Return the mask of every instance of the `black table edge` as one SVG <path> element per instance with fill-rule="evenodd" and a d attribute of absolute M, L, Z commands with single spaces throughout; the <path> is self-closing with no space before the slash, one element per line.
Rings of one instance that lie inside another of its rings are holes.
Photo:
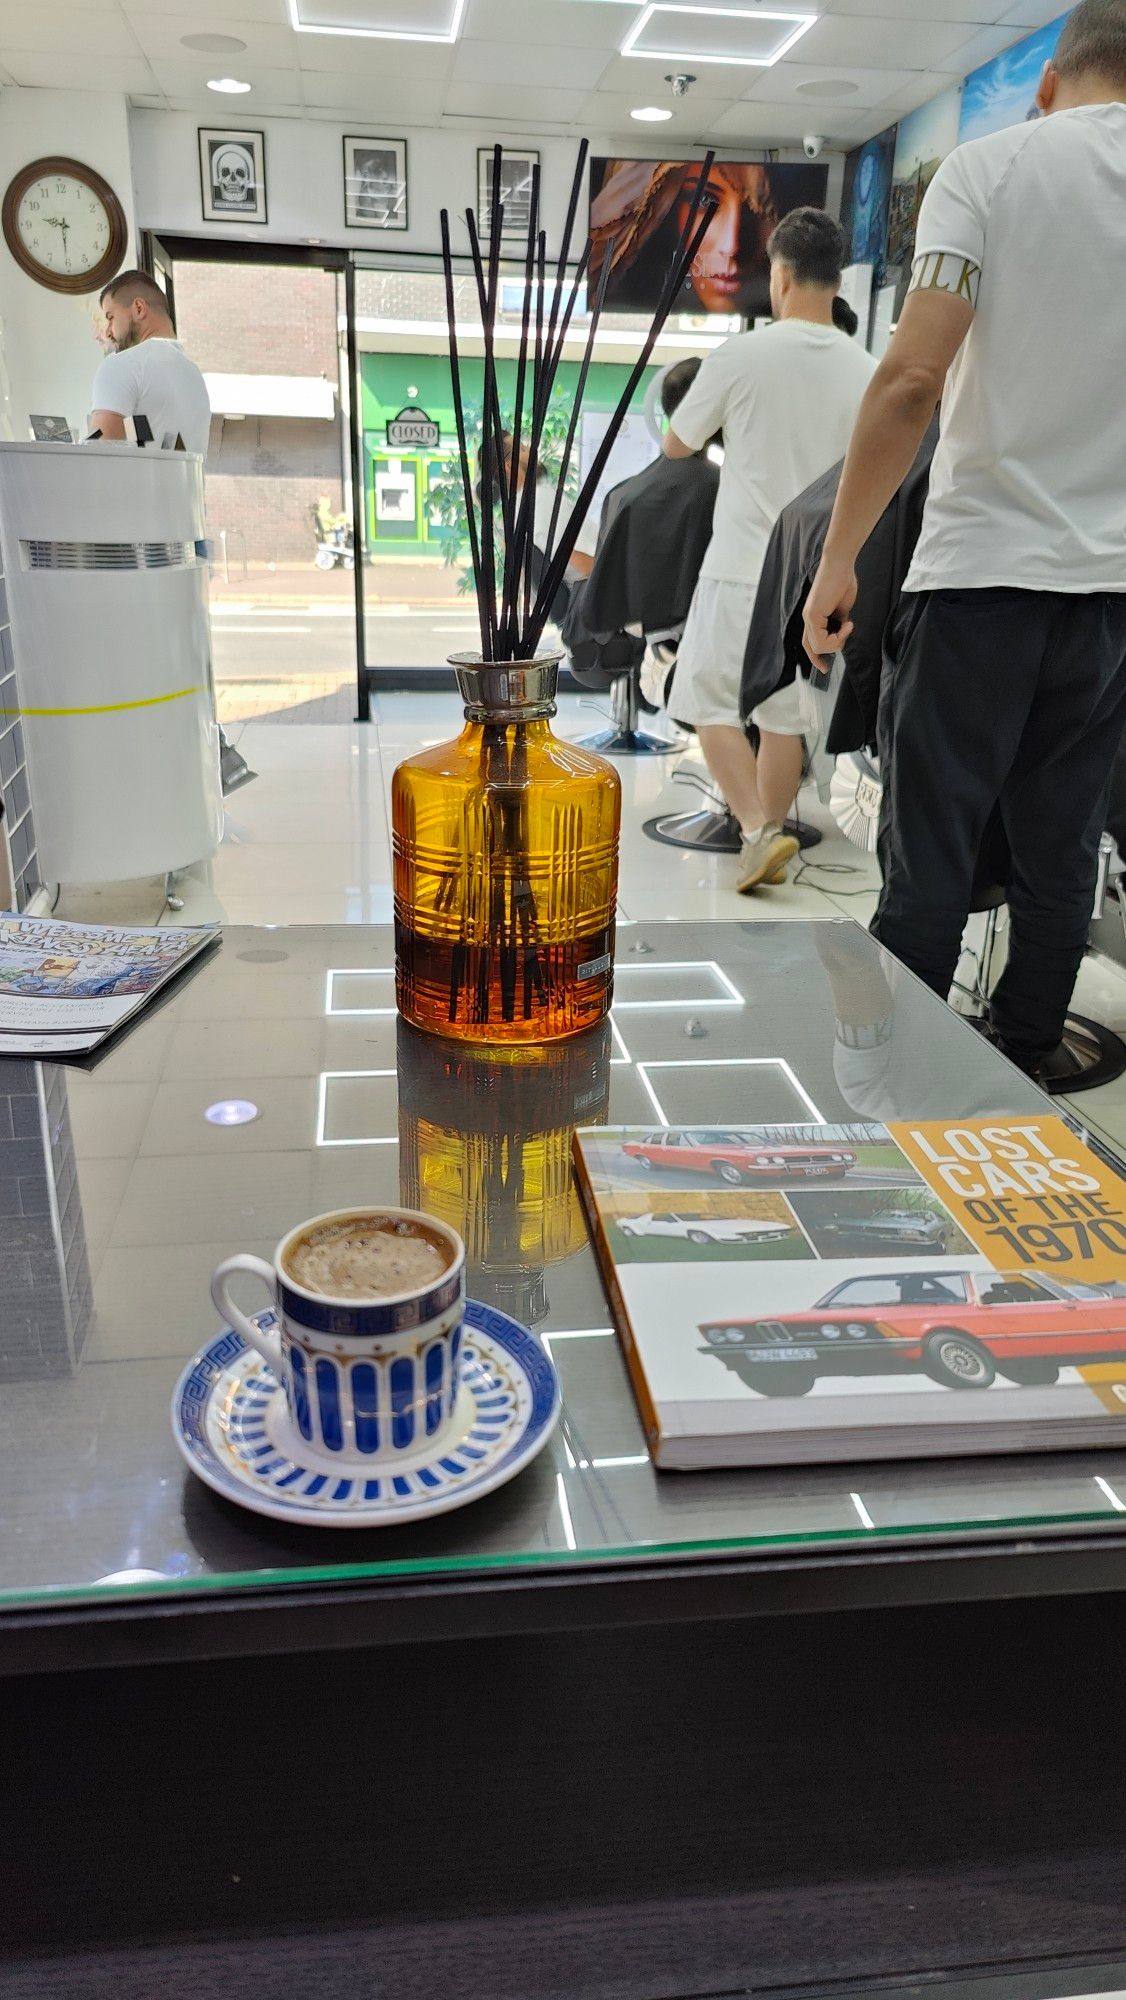
<path fill-rule="evenodd" d="M 1126 1537 L 1097 1533 L 1047 1538 L 987 1538 L 939 1545 L 823 1552 L 741 1553 L 705 1558 L 575 1564 L 553 1570 L 531 1569 L 293 1584 L 76 1601 L 30 1603 L 0 1610 L 0 1676 L 274 1655 L 708 1621 L 855 1612 L 1126 1592 Z"/>

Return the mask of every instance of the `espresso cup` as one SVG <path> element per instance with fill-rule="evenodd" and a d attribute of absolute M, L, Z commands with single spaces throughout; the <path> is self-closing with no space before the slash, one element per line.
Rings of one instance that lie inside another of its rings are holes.
<path fill-rule="evenodd" d="M 301 1223 L 280 1240 L 271 1263 L 247 1253 L 225 1259 L 212 1275 L 211 1294 L 217 1311 L 268 1364 L 284 1390 L 289 1420 L 305 1451 L 332 1465 L 387 1467 L 443 1449 L 460 1430 L 458 1405 L 465 1284 L 465 1245 L 453 1229 L 421 1211 L 373 1206 L 334 1211 Z M 403 1223 L 449 1258 L 439 1275 L 394 1294 L 336 1298 L 301 1282 L 293 1275 L 293 1254 L 305 1244 L 316 1250 L 365 1220 L 391 1232 Z M 277 1325 L 256 1324 L 229 1298 L 229 1279 L 238 1271 L 260 1278 L 275 1305 Z"/>

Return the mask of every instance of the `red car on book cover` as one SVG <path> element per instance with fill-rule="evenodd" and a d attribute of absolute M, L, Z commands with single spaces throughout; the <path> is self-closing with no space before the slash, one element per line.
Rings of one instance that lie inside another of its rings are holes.
<path fill-rule="evenodd" d="M 764 1395 L 790 1396 L 808 1393 L 818 1376 L 924 1372 L 939 1385 L 961 1389 L 987 1389 L 1000 1374 L 1023 1386 L 1054 1384 L 1060 1367 L 1126 1359 L 1126 1302 L 1118 1285 L 1064 1284 L 1041 1273 L 939 1270 L 873 1274 L 845 1279 L 807 1311 L 765 1319 L 715 1320 L 699 1324 L 707 1345 L 701 1351 L 719 1359 L 749 1387 Z"/>
<path fill-rule="evenodd" d="M 843 1148 L 820 1144 L 798 1145 L 756 1144 L 744 1133 L 729 1129 L 700 1128 L 684 1129 L 663 1128 L 622 1144 L 622 1153 L 647 1169 L 659 1168 L 708 1172 L 729 1185 L 739 1185 L 759 1179 L 797 1178 L 842 1179 L 857 1163 L 856 1153 Z"/>

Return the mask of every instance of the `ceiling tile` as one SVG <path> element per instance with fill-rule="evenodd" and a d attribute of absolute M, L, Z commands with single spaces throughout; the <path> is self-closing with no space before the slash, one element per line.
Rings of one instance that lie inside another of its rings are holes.
<path fill-rule="evenodd" d="M 36 5 L 16 4 L 16 0 L 4 0 L 0 7 L 0 59 L 6 60 L 22 51 L 32 51 L 44 54 L 58 53 L 65 56 L 85 52 L 106 57 L 117 55 L 135 58 L 137 49 L 127 22 L 116 9 L 62 5 Z"/>
<path fill-rule="evenodd" d="M 515 116 L 523 123 L 541 118 L 544 123 L 571 125 L 579 117 L 588 94 L 584 90 L 542 88 L 523 92 L 516 97 L 509 86 L 455 80 L 448 88 L 445 112 L 501 123 Z"/>
<path fill-rule="evenodd" d="M 628 95 L 632 103 L 639 104 L 661 101 L 668 88 L 663 79 L 670 66 L 666 63 L 636 60 L 619 56 L 611 60 L 599 81 L 599 90 Z M 761 73 L 742 66 L 695 62 L 693 69 L 700 94 L 730 102 L 746 92 L 748 78 Z"/>
<path fill-rule="evenodd" d="M 781 104 L 746 99 L 722 111 L 707 133 L 708 140 L 722 143 L 727 148 L 743 143 L 749 147 L 773 145 L 794 145 L 800 143 L 802 133 L 814 130 L 829 138 L 851 131 L 856 114 L 823 109 L 818 116 L 800 115 Z"/>
<path fill-rule="evenodd" d="M 601 0 L 601 4 L 593 4 L 593 0 L 519 0 L 519 15 L 514 15 L 513 0 L 470 0 L 462 32 L 464 38 L 511 44 L 514 38 L 514 21 L 518 19 L 520 39 L 527 44 L 605 49 L 608 55 L 617 53 L 626 33 L 638 17 L 641 0 Z"/>
<path fill-rule="evenodd" d="M 830 0 L 824 11 L 833 15 L 857 15 L 911 20 L 921 15 L 927 20 L 985 24 L 995 22 L 1004 15 L 1011 0 L 921 0 L 888 0 Z"/>
<path fill-rule="evenodd" d="M 254 21 L 285 24 L 287 17 L 286 0 L 232 0 L 232 12 L 229 22 L 225 22 L 219 31 L 239 34 L 239 21 Z M 150 15 L 181 16 L 186 12 L 185 0 L 123 0 L 123 11 L 131 20 Z"/>
<path fill-rule="evenodd" d="M 395 136 L 400 126 L 412 122 L 424 123 L 437 120 L 443 108 L 446 92 L 445 84 L 396 80 L 379 89 L 361 80 L 323 73 L 303 76 L 302 86 L 305 105 L 320 112 L 335 111 L 338 116 L 349 119 L 357 132 L 367 130 L 378 137 L 381 125 L 387 134 Z"/>
<path fill-rule="evenodd" d="M 130 94 L 134 92 L 152 93 L 155 78 L 150 67 L 141 57 L 116 57 L 53 52 L 48 54 L 0 50 L 0 56 L 17 86 Z"/>
<path fill-rule="evenodd" d="M 231 96 L 209 91 L 206 87 L 208 78 L 216 75 L 217 57 L 189 56 L 186 51 L 180 60 L 153 60 L 151 67 L 160 88 L 169 96 L 193 98 L 213 111 L 215 123 L 237 125 L 244 122 L 268 100 L 275 103 L 301 104 L 300 78 L 295 68 L 276 68 L 247 63 L 246 58 L 224 59 L 221 72 L 225 74 L 227 62 L 233 74 L 252 85 L 252 90 L 245 95 Z"/>
<path fill-rule="evenodd" d="M 729 99 L 699 94 L 695 89 L 683 100 L 673 100 L 663 82 L 657 91 L 631 99 L 619 93 L 597 90 L 587 98 L 581 113 L 580 122 L 584 131 L 603 134 L 612 133 L 630 137 L 631 150 L 639 157 L 662 157 L 671 142 L 676 149 L 692 148 L 693 142 L 708 132 L 710 125 L 728 106 Z M 664 105 L 673 110 L 673 118 L 658 124 L 646 124 L 632 120 L 629 114 L 633 102 Z"/>
<path fill-rule="evenodd" d="M 1010 48 L 1023 37 L 1014 35 L 1013 27 L 998 26 L 979 28 L 974 35 L 953 51 L 948 59 L 948 65 L 960 74 L 965 75 Z"/>
<path fill-rule="evenodd" d="M 960 84 L 962 79 L 954 73 L 918 73 L 907 82 L 899 86 L 885 99 L 880 99 L 872 108 L 880 115 L 881 125 L 872 127 L 874 132 L 899 120 L 945 91 Z"/>
<path fill-rule="evenodd" d="M 147 7 L 135 6 L 127 15 L 136 39 L 146 56 L 167 59 L 194 58 L 196 53 L 182 47 L 182 36 L 206 33 L 231 36 L 246 42 L 245 58 L 276 67 L 293 67 L 299 42 L 288 22 L 280 19 L 270 22 L 230 18 L 218 13 L 154 13 Z M 223 65 L 236 70 L 243 55 L 229 53 L 206 58 L 214 65 Z"/>
<path fill-rule="evenodd" d="M 453 72 L 454 79 L 458 82 L 508 84 L 536 89 L 549 81 L 551 86 L 588 91 L 595 87 L 611 59 L 604 50 L 580 48 L 529 46 L 514 38 L 507 46 L 489 42 L 462 41 L 456 49 Z"/>
<path fill-rule="evenodd" d="M 827 66 L 878 67 L 906 70 L 919 70 L 943 63 L 952 50 L 967 39 L 966 23 L 930 20 L 915 15 L 898 19 L 851 16 L 829 16 L 821 19 L 796 47 L 793 58 L 807 64 L 822 63 Z"/>
<path fill-rule="evenodd" d="M 853 83 L 855 90 L 830 107 L 851 112 L 882 102 L 892 89 L 900 88 L 910 82 L 913 74 L 909 69 L 899 71 L 882 68 L 845 68 L 835 64 L 830 71 L 826 67 L 792 63 L 781 63 L 759 74 L 755 82 L 745 91 L 743 101 L 756 103 L 763 101 L 791 103 L 800 108 L 814 130 L 819 105 L 829 108 L 822 99 L 804 97 L 799 86 L 811 82 L 820 82 L 831 76 L 835 81 Z"/>
<path fill-rule="evenodd" d="M 1019 4 L 1010 6 L 1001 16 L 1002 23 L 1032 30 L 1043 26 L 1059 18 L 1061 14 L 1070 10 L 1062 0 L 1019 0 Z"/>
<path fill-rule="evenodd" d="M 377 39 L 307 35 L 293 35 L 292 40 L 295 60 L 304 74 L 334 72 L 378 82 L 390 78 L 431 83 L 447 81 L 452 73 L 457 48 L 449 44 L 424 44 Z"/>

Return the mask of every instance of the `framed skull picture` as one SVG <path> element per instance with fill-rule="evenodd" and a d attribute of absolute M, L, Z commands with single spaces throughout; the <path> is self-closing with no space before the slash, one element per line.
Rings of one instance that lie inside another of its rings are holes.
<path fill-rule="evenodd" d="M 211 222 L 265 224 L 267 220 L 266 190 L 264 164 L 264 134 L 260 131 L 199 128 L 198 132 L 203 220 Z"/>
<path fill-rule="evenodd" d="M 408 228 L 407 185 L 407 148 L 405 140 L 347 136 L 343 137 L 344 165 L 345 224 L 349 227 L 402 231 Z"/>

